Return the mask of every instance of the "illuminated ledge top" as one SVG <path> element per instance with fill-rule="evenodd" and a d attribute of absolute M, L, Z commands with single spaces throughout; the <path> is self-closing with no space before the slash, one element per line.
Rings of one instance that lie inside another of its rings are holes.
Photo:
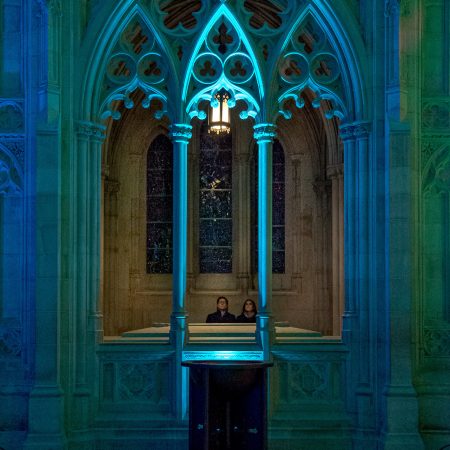
<path fill-rule="evenodd" d="M 188 339 L 187 343 L 190 345 L 205 344 L 256 344 L 256 326 L 253 324 L 220 324 L 190 323 L 188 326 Z M 106 336 L 103 343 L 135 343 L 158 344 L 169 344 L 169 338 L 170 328 L 169 324 L 158 324 L 157 326 L 153 326 L 146 328 L 125 332 L 120 336 Z M 275 323 L 275 343 L 280 344 L 290 344 L 310 342 L 334 342 L 339 341 L 340 337 L 330 336 L 323 337 L 320 332 L 293 327 L 286 323 Z"/>

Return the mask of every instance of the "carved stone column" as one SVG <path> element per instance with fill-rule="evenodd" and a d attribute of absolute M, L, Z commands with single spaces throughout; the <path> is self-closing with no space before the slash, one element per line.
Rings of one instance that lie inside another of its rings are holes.
<path fill-rule="evenodd" d="M 357 212 L 356 221 L 358 229 L 357 234 L 358 249 L 357 268 L 356 272 L 358 284 L 357 292 L 359 320 L 359 340 L 360 350 L 362 355 L 368 351 L 367 346 L 373 336 L 370 321 L 374 322 L 375 317 L 370 317 L 370 303 L 371 297 L 369 293 L 369 265 L 370 251 L 369 242 L 371 239 L 371 232 L 369 226 L 369 222 L 371 214 L 370 190 L 369 157 L 369 124 L 362 123 L 355 126 L 353 132 L 356 140 L 357 164 L 357 183 L 355 186 L 357 194 Z M 361 359 L 359 381 L 361 386 L 366 386 L 364 389 L 370 384 L 371 374 L 370 375 L 371 365 L 370 359 L 367 357 Z"/>
<path fill-rule="evenodd" d="M 100 305 L 100 234 L 101 222 L 100 218 L 101 204 L 101 157 L 105 126 L 91 122 L 81 121 L 78 125 L 77 134 L 78 138 L 76 154 L 77 159 L 76 172 L 76 188 L 74 217 L 76 221 L 74 227 L 76 262 L 75 294 L 72 306 L 74 313 L 75 344 L 74 348 L 76 360 L 73 369 L 73 398 L 74 403 L 72 420 L 77 429 L 88 427 L 91 402 L 94 386 L 89 374 L 97 373 L 97 362 L 95 352 L 96 345 L 102 339 L 103 329 Z"/>
<path fill-rule="evenodd" d="M 331 331 L 332 321 L 332 312 L 330 309 L 330 286 L 328 273 L 330 264 L 329 256 L 330 252 L 330 232 L 328 224 L 329 220 L 329 200 L 331 184 L 329 179 L 317 179 L 313 184 L 313 188 L 316 195 L 317 214 L 316 218 L 317 222 L 314 240 L 315 268 L 314 272 L 316 288 L 314 294 L 314 329 L 323 331 L 322 333 L 329 335 Z"/>
<path fill-rule="evenodd" d="M 172 344 L 175 348 L 175 405 L 174 405 L 176 417 L 181 420 L 187 415 L 187 398 L 186 394 L 187 384 L 187 369 L 181 366 L 182 353 L 185 339 L 187 314 L 185 304 L 187 273 L 187 252 L 188 188 L 187 178 L 188 168 L 187 164 L 188 158 L 188 143 L 192 136 L 192 127 L 187 124 L 172 124 L 170 134 L 173 144 L 173 294 L 173 300 L 170 335 Z"/>
<path fill-rule="evenodd" d="M 270 346 L 273 332 L 272 325 L 272 307 L 271 303 L 272 297 L 272 151 L 273 141 L 276 135 L 275 131 L 276 127 L 272 124 L 259 124 L 254 126 L 254 137 L 258 146 L 258 299 L 259 313 L 257 317 L 257 336 L 264 352 L 264 360 L 270 360 Z"/>
<path fill-rule="evenodd" d="M 355 308 L 356 283 L 355 278 L 356 254 L 356 236 L 357 230 L 355 226 L 356 211 L 356 183 L 357 179 L 355 171 L 356 148 L 356 144 L 352 126 L 348 125 L 340 129 L 340 136 L 344 145 L 344 208 L 345 206 L 344 221 L 345 232 L 344 236 L 345 268 L 345 294 L 346 298 L 343 322 L 343 339 L 347 340 L 347 334 L 351 333 L 352 327 L 352 321 L 356 313 Z"/>
<path fill-rule="evenodd" d="M 23 449 L 42 449 L 59 450 L 66 447 L 66 439 L 64 427 L 64 398 L 60 382 L 61 337 L 60 332 L 60 294 L 61 286 L 60 253 L 60 214 L 61 198 L 59 172 L 61 152 L 58 129 L 39 129 L 37 133 L 36 164 L 36 232 L 37 236 L 36 255 L 36 292 L 34 340 L 35 358 L 34 385 L 29 397 L 28 420 L 28 434 Z"/>
<path fill-rule="evenodd" d="M 344 191 L 343 186 L 343 165 L 335 165 L 327 168 L 327 176 L 331 179 L 332 187 L 331 199 L 332 205 L 331 204 L 332 250 L 332 292 L 333 314 L 333 335 L 340 335 L 342 330 L 342 317 L 344 313 L 345 304 L 344 297 L 344 225 L 343 221 L 344 209 L 343 195 Z"/>
<path fill-rule="evenodd" d="M 91 334 L 90 344 L 93 352 L 96 344 L 102 340 L 103 336 L 103 319 L 100 294 L 101 266 L 101 239 L 103 219 L 101 214 L 102 208 L 102 148 L 105 137 L 105 127 L 91 122 L 90 127 L 91 128 L 89 154 L 90 199 L 89 204 L 89 227 L 90 231 L 89 240 L 89 271 L 90 275 L 89 282 L 89 330 Z"/>
<path fill-rule="evenodd" d="M 357 212 L 357 153 L 356 140 L 354 134 L 354 126 L 350 124 L 340 128 L 340 137 L 343 141 L 344 151 L 344 226 L 345 230 L 344 237 L 344 246 L 345 262 L 344 266 L 345 298 L 345 306 L 342 324 L 342 339 L 349 346 L 350 350 L 347 363 L 348 371 L 351 375 L 348 379 L 348 388 L 346 394 L 346 400 L 347 408 L 355 418 L 357 409 L 356 400 L 354 393 L 357 375 L 353 375 L 358 372 L 358 357 L 357 310 L 356 306 L 357 300 L 357 247 L 358 243 Z"/>
<path fill-rule="evenodd" d="M 104 253 L 103 261 L 104 267 L 103 275 L 104 285 L 104 293 L 108 301 L 103 303 L 104 325 L 106 335 L 110 335 L 117 323 L 116 318 L 112 316 L 112 311 L 118 311 L 117 303 L 119 284 L 119 280 L 116 275 L 118 266 L 117 247 L 118 228 L 117 217 L 117 198 L 120 188 L 120 183 L 116 180 L 111 179 L 105 175 L 104 182 L 104 216 L 102 216 L 104 221 L 103 231 Z"/>

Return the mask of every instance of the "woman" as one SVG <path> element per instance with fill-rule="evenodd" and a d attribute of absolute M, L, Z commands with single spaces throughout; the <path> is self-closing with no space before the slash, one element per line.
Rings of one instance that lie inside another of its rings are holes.
<path fill-rule="evenodd" d="M 208 323 L 235 323 L 235 315 L 228 313 L 228 301 L 227 297 L 219 296 L 216 302 L 217 306 L 217 311 L 208 315 L 206 321 Z"/>
<path fill-rule="evenodd" d="M 256 305 L 254 301 L 250 299 L 247 299 L 244 303 L 242 309 L 242 313 L 236 318 L 236 322 L 243 323 L 255 323 L 256 321 L 257 310 Z"/>

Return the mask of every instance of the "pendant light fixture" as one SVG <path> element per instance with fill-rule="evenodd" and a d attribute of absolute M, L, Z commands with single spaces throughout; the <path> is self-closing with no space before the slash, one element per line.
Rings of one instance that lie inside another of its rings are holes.
<path fill-rule="evenodd" d="M 230 133 L 230 116 L 228 102 L 230 96 L 225 89 L 222 89 L 216 93 L 215 98 L 217 101 L 216 106 L 210 107 L 209 116 L 209 133 L 219 134 Z"/>

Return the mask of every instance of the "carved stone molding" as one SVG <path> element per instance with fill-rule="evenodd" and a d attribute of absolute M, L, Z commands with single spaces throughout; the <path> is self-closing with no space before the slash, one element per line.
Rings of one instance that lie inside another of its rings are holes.
<path fill-rule="evenodd" d="M 434 357 L 450 357 L 450 329 L 434 329 L 426 328 L 424 331 L 424 348 L 425 356 Z"/>
<path fill-rule="evenodd" d="M 424 171 L 423 174 L 422 182 L 423 194 L 428 195 L 439 194 L 450 191 L 450 154 L 448 146 L 437 145 L 433 143 L 426 143 L 422 149 L 422 167 Z"/>
<path fill-rule="evenodd" d="M 77 131 L 78 135 L 88 138 L 92 138 L 97 139 L 103 141 L 105 138 L 105 133 L 106 127 L 103 125 L 97 123 L 85 121 L 79 121 L 77 125 Z"/>
<path fill-rule="evenodd" d="M 435 101 L 433 102 L 427 102 L 423 104 L 422 109 L 422 127 L 425 129 L 443 130 L 447 130 L 450 126 L 450 101 Z"/>
<path fill-rule="evenodd" d="M 276 125 L 272 124 L 259 124 L 254 126 L 254 137 L 257 142 L 268 141 L 272 143 L 276 136 Z"/>
<path fill-rule="evenodd" d="M 147 364 L 121 364 L 119 367 L 119 385 L 120 397 L 122 400 L 127 399 L 140 399 L 147 400 L 152 397 L 154 390 L 154 377 L 155 377 L 153 365 Z"/>
<path fill-rule="evenodd" d="M 24 165 L 24 156 L 25 152 L 24 147 L 25 143 L 24 142 L 24 135 L 10 134 L 0 134 L 0 145 L 2 145 L 8 149 L 17 161 L 23 171 Z"/>
<path fill-rule="evenodd" d="M 351 139 L 358 138 L 367 138 L 371 130 L 371 124 L 368 122 L 355 122 L 355 123 L 343 125 L 340 129 L 339 134 L 340 138 L 344 141 Z"/>
<path fill-rule="evenodd" d="M 0 195 L 17 195 L 22 193 L 22 189 L 23 183 L 22 174 L 24 159 L 23 141 L 5 140 L 0 134 Z M 1 146 L 2 146 L 6 149 L 2 151 Z"/>
<path fill-rule="evenodd" d="M 0 102 L 0 132 L 5 133 L 21 133 L 24 129 L 24 116 L 22 106 L 18 103 L 14 101 L 2 99 Z"/>
<path fill-rule="evenodd" d="M 183 142 L 188 143 L 192 136 L 192 126 L 187 124 L 174 124 L 170 126 L 170 133 L 169 133 L 172 140 L 176 142 Z"/>
<path fill-rule="evenodd" d="M 2 325 L 0 328 L 0 359 L 5 358 L 17 357 L 21 355 L 22 351 L 22 336 L 21 329 L 17 327 L 9 327 Z"/>
<path fill-rule="evenodd" d="M 297 364 L 295 363 L 290 365 L 289 374 L 290 372 L 290 393 L 295 400 L 314 399 L 323 399 L 327 397 L 327 387 L 329 384 L 328 370 L 324 364 Z"/>

